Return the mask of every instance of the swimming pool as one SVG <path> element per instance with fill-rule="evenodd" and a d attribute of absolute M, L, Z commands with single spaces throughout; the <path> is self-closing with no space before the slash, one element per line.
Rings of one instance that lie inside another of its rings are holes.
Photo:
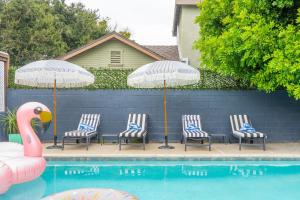
<path fill-rule="evenodd" d="M 126 191 L 136 196 L 142 200 L 184 200 L 188 199 L 225 200 L 264 200 L 268 199 L 277 200 L 290 200 L 299 199 L 300 195 L 300 161 L 49 161 L 46 170 L 40 178 L 34 181 L 27 183 L 13 186 L 5 195 L 0 196 L 0 200 L 34 200 L 58 192 L 66 190 L 88 187 L 92 187 L 111 188 Z"/>

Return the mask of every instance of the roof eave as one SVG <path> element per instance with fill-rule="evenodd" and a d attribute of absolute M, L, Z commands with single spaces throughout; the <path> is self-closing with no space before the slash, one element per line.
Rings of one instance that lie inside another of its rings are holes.
<path fill-rule="evenodd" d="M 89 43 L 88 44 L 71 51 L 62 56 L 57 57 L 56 59 L 63 60 L 67 60 L 72 58 L 86 51 L 104 43 L 112 39 L 116 39 L 123 43 L 136 49 L 154 59 L 160 61 L 158 60 L 163 60 L 165 59 L 163 56 L 159 55 L 152 51 L 146 48 L 131 40 L 126 38 L 118 33 L 114 32 L 111 33 L 106 35 L 105 35 L 102 37 Z"/>
<path fill-rule="evenodd" d="M 179 21 L 180 14 L 182 6 L 195 6 L 199 3 L 203 1 L 201 0 L 176 0 L 175 5 L 174 18 L 173 23 L 172 34 L 174 37 L 177 36 L 177 28 Z"/>

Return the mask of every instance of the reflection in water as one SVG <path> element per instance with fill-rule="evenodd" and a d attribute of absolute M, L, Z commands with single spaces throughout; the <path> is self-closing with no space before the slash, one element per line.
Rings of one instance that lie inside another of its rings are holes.
<path fill-rule="evenodd" d="M 71 167 L 67 169 L 64 170 L 64 174 L 67 176 L 72 176 L 76 175 L 83 176 L 96 176 L 100 174 L 100 167 L 98 166 L 93 166 L 89 167 L 84 167 L 86 168 L 80 167 Z"/>
<path fill-rule="evenodd" d="M 251 176 L 264 176 L 267 170 L 266 167 L 255 167 L 247 166 L 231 165 L 230 168 L 230 174 L 234 176 L 250 177 Z"/>
<path fill-rule="evenodd" d="M 145 170 L 141 168 L 128 167 L 128 168 L 126 167 L 124 168 L 119 169 L 119 175 L 122 176 L 133 176 L 131 177 L 140 176 L 144 176 L 145 174 Z"/>
<path fill-rule="evenodd" d="M 208 170 L 206 168 L 197 166 L 198 167 L 190 166 L 182 166 L 182 170 L 181 171 L 183 175 L 191 177 L 204 177 L 208 176 Z"/>
<path fill-rule="evenodd" d="M 132 178 L 146 178 L 158 179 L 186 177 L 187 178 L 192 177 L 196 177 L 219 178 L 229 176 L 237 177 L 241 177 L 262 176 L 267 175 L 267 166 L 236 165 L 194 165 L 196 166 L 190 165 L 150 166 L 136 166 L 132 165 L 128 166 L 115 166 L 117 165 L 105 166 L 93 165 L 91 166 L 53 166 L 47 168 L 46 174 L 51 172 L 54 173 L 53 177 L 67 178 L 78 177 L 84 178 L 87 177 L 96 177 L 105 179 L 106 178 L 112 179 L 121 178 L 125 179 Z M 280 170 L 275 168 L 271 170 L 270 169 L 270 173 L 280 173 Z"/>

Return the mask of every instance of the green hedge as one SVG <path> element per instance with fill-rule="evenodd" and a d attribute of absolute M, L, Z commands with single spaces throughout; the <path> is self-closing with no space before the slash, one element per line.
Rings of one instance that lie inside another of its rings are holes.
<path fill-rule="evenodd" d="M 31 88 L 33 87 L 24 86 L 15 84 L 14 82 L 15 70 L 18 68 L 14 67 L 11 66 L 9 69 L 8 85 L 8 88 L 18 89 L 22 89 Z"/>
<path fill-rule="evenodd" d="M 244 81 L 239 81 L 233 78 L 234 77 L 223 76 L 207 70 L 201 70 L 201 80 L 198 84 L 180 87 L 175 89 L 187 89 L 191 90 L 204 89 L 250 89 L 249 83 Z M 100 89 L 134 89 L 127 86 L 127 76 L 134 70 L 120 70 L 98 69 L 92 69 L 88 70 L 95 75 L 95 83 L 89 86 L 84 88 L 91 90 Z M 9 73 L 9 81 L 8 88 L 21 89 L 30 88 L 32 87 L 22 86 L 14 84 L 14 76 L 16 68 L 11 67 Z"/>

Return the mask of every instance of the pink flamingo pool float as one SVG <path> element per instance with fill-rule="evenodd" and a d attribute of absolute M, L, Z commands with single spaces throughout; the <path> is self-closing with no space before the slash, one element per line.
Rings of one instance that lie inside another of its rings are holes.
<path fill-rule="evenodd" d="M 11 185 L 26 182 L 33 180 L 41 175 L 45 169 L 46 163 L 45 159 L 42 156 L 42 145 L 39 139 L 31 126 L 31 120 L 35 118 L 39 119 L 43 123 L 43 127 L 47 129 L 46 124 L 49 126 L 52 118 L 50 110 L 44 105 L 40 103 L 36 102 L 29 102 L 21 106 L 17 111 L 17 122 L 20 133 L 23 141 L 23 145 L 7 142 L 0 142 L 0 194 L 5 193 L 9 189 Z"/>

